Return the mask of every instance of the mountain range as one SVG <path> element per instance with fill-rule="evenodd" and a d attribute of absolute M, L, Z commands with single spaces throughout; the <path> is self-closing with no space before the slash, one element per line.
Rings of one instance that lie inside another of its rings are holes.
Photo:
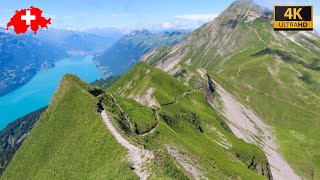
<path fill-rule="evenodd" d="M 272 29 L 272 13 L 249 0 L 238 0 L 233 3 L 214 20 L 204 25 L 179 42 L 143 51 L 145 42 L 136 46 L 117 45 L 97 57 L 96 61 L 107 62 L 99 65 L 121 69 L 114 71 L 107 69 L 106 74 L 119 74 L 126 72 L 119 78 L 115 77 L 108 79 L 105 83 L 101 80 L 95 82 L 95 86 L 88 84 L 71 74 L 65 75 L 52 99 L 48 108 L 41 116 L 11 160 L 1 179 L 192 179 L 319 179 L 320 175 L 319 132 L 320 118 L 320 62 L 319 58 L 320 36 L 314 32 L 277 32 Z M 127 71 L 131 53 L 135 54 L 133 62 L 142 60 Z M 108 54 L 115 54 L 120 63 L 113 66 L 106 64 L 113 61 Z M 132 41 L 129 34 L 124 40 Z M 126 61 L 120 61 L 123 53 Z"/>
<path fill-rule="evenodd" d="M 98 65 L 102 74 L 105 76 L 116 75 L 120 75 L 129 70 L 135 63 L 139 61 L 144 54 L 153 49 L 157 47 L 164 46 L 171 46 L 179 43 L 183 41 L 187 36 L 188 32 L 179 32 L 175 31 L 171 32 L 163 32 L 153 33 L 147 30 L 140 31 L 135 31 L 126 35 L 123 37 L 109 48 L 94 58 L 94 60 Z"/>
<path fill-rule="evenodd" d="M 65 57 L 72 55 L 83 55 L 96 53 L 102 51 L 110 46 L 122 36 L 122 33 L 114 30 L 110 30 L 110 34 L 107 34 L 107 30 L 93 33 L 68 30 L 63 30 L 54 29 L 50 30 L 45 30 L 39 31 L 38 35 L 34 36 L 31 32 L 24 35 L 15 35 L 14 33 L 3 31 L 5 30 L 0 31 L 1 46 L 0 53 L 1 53 L 0 60 L 0 71 L 1 75 L 0 80 L 0 96 L 4 95 L 14 90 L 30 81 L 33 76 L 41 70 L 45 70 L 54 66 L 55 62 Z"/>
<path fill-rule="evenodd" d="M 105 50 L 121 38 L 123 34 L 120 30 L 116 30 L 110 29 L 97 31 L 99 29 L 95 29 L 84 31 L 57 29 L 50 30 L 40 31 L 36 37 L 36 38 L 50 43 L 54 45 L 67 51 L 70 55 L 75 55 L 83 53 L 96 53 Z"/>
<path fill-rule="evenodd" d="M 49 43 L 42 41 L 40 41 L 28 35 L 24 35 L 20 36 L 7 33 L 0 32 L 0 47 L 1 45 L 0 54 L 0 74 L 1 72 L 0 81 L 0 96 L 10 92 L 15 89 L 19 87 L 27 82 L 39 71 L 53 66 L 55 61 L 65 56 L 65 52 Z"/>

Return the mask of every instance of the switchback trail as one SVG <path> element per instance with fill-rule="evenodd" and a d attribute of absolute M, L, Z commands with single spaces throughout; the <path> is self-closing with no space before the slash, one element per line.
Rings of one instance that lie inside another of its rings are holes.
<path fill-rule="evenodd" d="M 174 104 L 175 103 L 182 98 L 183 98 L 187 95 L 195 91 L 193 90 L 189 90 L 191 91 L 187 91 L 185 92 L 181 95 L 175 98 L 175 100 L 169 103 L 163 104 L 161 104 L 161 106 L 165 106 Z"/>

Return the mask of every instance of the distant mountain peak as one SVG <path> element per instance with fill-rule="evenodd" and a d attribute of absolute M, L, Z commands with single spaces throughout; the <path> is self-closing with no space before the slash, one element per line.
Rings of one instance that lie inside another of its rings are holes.
<path fill-rule="evenodd" d="M 234 9 L 246 11 L 256 11 L 260 9 L 260 6 L 256 4 L 253 0 L 238 0 L 236 1 L 229 6 L 230 7 L 225 10 L 227 11 L 234 10 Z"/>
<path fill-rule="evenodd" d="M 272 19 L 272 12 L 271 14 L 269 9 L 263 8 L 257 4 L 252 0 L 238 0 L 234 2 L 216 18 L 212 21 L 208 23 L 208 26 L 210 26 L 213 28 L 219 26 L 226 26 L 232 29 L 237 29 L 238 25 L 242 22 L 252 22 L 256 19 L 261 17 L 267 21 L 271 21 Z"/>
<path fill-rule="evenodd" d="M 134 31 L 130 34 L 133 35 L 150 35 L 153 33 L 148 30 L 137 30 L 135 31 Z"/>
<path fill-rule="evenodd" d="M 236 3 L 247 4 L 251 4 L 255 2 L 252 0 L 238 0 L 236 1 L 234 2 Z"/>
<path fill-rule="evenodd" d="M 165 34 L 171 36 L 176 35 L 180 35 L 184 33 L 177 31 L 173 31 L 171 32 L 165 32 Z"/>

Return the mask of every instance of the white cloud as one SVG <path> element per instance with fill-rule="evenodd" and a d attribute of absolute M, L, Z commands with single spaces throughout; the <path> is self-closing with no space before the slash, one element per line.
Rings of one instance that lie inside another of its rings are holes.
<path fill-rule="evenodd" d="M 181 27 L 181 23 L 180 23 L 177 21 L 173 22 L 165 22 L 160 25 L 161 28 L 164 29 L 177 29 Z"/>
<path fill-rule="evenodd" d="M 183 15 L 175 16 L 175 18 L 183 20 L 198 21 L 207 22 L 212 20 L 218 16 L 220 14 L 187 14 Z"/>
<path fill-rule="evenodd" d="M 166 21 L 162 23 L 156 24 L 137 24 L 128 26 L 122 29 L 124 33 L 128 33 L 134 30 L 138 30 L 147 29 L 153 31 L 173 30 L 178 29 L 195 29 L 208 22 L 211 21 L 216 18 L 219 14 L 183 14 L 185 15 L 174 16 L 172 20 L 173 21 Z"/>

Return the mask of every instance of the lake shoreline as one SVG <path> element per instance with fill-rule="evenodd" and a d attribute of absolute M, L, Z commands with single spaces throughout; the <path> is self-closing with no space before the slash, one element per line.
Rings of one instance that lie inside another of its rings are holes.
<path fill-rule="evenodd" d="M 67 57 L 55 62 L 54 66 L 42 71 L 37 72 L 35 76 L 32 77 L 30 81 L 11 92 L 3 96 L 0 96 L 0 131 L 4 128 L 11 122 L 25 115 L 49 104 L 51 98 L 62 78 L 65 74 L 69 73 L 74 74 L 78 76 L 82 79 L 90 83 L 97 79 L 100 79 L 101 77 L 99 69 L 93 61 L 93 55 L 82 55 L 78 56 L 73 56 Z"/>

